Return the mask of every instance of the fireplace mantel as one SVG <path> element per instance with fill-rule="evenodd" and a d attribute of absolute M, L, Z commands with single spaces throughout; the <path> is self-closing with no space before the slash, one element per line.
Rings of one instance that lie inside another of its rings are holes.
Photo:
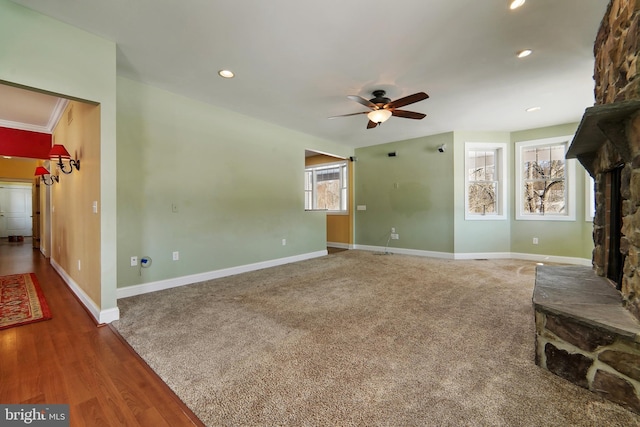
<path fill-rule="evenodd" d="M 640 100 L 630 100 L 594 106 L 586 109 L 566 156 L 568 158 L 577 158 L 593 178 L 596 174 L 594 161 L 600 148 L 607 140 L 612 143 L 624 161 L 632 161 L 626 131 L 627 120 L 640 110 Z"/>

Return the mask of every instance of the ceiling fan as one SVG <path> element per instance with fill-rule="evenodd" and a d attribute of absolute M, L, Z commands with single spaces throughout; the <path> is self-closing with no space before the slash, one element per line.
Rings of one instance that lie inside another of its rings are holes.
<path fill-rule="evenodd" d="M 370 100 L 354 95 L 349 95 L 348 98 L 365 106 L 371 109 L 370 111 L 361 112 L 329 117 L 331 119 L 341 117 L 363 114 L 367 114 L 369 121 L 367 125 L 367 129 L 374 128 L 385 121 L 392 116 L 419 120 L 427 116 L 422 113 L 396 109 L 398 108 L 430 98 L 425 92 L 420 92 L 392 101 L 384 95 L 387 93 L 383 90 L 376 90 L 372 92 L 374 97 Z"/>

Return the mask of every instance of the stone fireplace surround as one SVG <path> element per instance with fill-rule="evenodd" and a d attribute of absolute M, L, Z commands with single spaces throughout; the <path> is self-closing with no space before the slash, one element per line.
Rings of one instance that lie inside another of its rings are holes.
<path fill-rule="evenodd" d="M 574 383 L 640 414 L 640 78 L 637 78 L 640 52 L 640 0 L 611 0 L 598 32 L 594 46 L 595 64 L 594 76 L 596 105 L 586 110 L 567 154 L 567 158 L 577 158 L 596 181 L 596 209 L 593 234 L 594 239 L 593 268 L 577 266 L 538 266 L 533 298 L 536 330 L 536 364 Z M 607 206 L 607 173 L 621 167 L 620 196 L 622 229 L 612 231 L 608 228 L 611 214 Z M 609 279 L 609 234 L 620 239 L 617 243 L 624 264 L 618 282 Z"/>

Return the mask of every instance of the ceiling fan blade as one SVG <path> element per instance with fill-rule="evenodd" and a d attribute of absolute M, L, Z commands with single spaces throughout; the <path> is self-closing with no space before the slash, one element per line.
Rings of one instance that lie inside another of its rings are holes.
<path fill-rule="evenodd" d="M 366 99 L 363 98 L 359 96 L 353 95 L 348 95 L 347 97 L 352 100 L 365 106 L 372 109 L 377 110 L 379 107 L 375 104 Z"/>
<path fill-rule="evenodd" d="M 430 97 L 425 92 L 419 92 L 402 98 L 401 98 L 386 104 L 384 108 L 392 109 L 400 107 L 421 101 Z"/>
<path fill-rule="evenodd" d="M 368 114 L 370 112 L 366 111 L 368 112 L 360 112 L 347 114 L 335 116 L 328 117 L 328 119 L 333 119 L 343 117 L 358 115 L 364 114 Z"/>
<path fill-rule="evenodd" d="M 398 117 L 421 120 L 420 119 L 426 118 L 426 114 L 415 112 L 403 110 L 397 110 L 397 109 L 392 111 L 392 115 Z"/>
<path fill-rule="evenodd" d="M 367 129 L 375 128 L 378 124 L 370 120 L 369 121 L 367 125 Z"/>

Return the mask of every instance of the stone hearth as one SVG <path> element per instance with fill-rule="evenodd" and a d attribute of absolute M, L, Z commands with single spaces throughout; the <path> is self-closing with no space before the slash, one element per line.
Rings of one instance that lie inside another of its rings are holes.
<path fill-rule="evenodd" d="M 640 322 L 623 307 L 620 293 L 604 278 L 596 276 L 590 268 L 581 266 L 539 266 L 537 270 L 533 301 L 535 310 L 536 334 L 536 364 L 555 374 L 640 414 Z"/>
<path fill-rule="evenodd" d="M 572 266 L 538 267 L 533 300 L 535 311 L 536 335 L 536 364 L 574 383 L 640 414 L 640 79 L 638 75 L 640 64 L 640 0 L 610 0 L 594 44 L 595 67 L 594 72 L 596 105 L 586 110 L 566 157 L 577 158 L 595 180 L 596 211 L 593 234 L 594 241 L 593 268 Z"/>

